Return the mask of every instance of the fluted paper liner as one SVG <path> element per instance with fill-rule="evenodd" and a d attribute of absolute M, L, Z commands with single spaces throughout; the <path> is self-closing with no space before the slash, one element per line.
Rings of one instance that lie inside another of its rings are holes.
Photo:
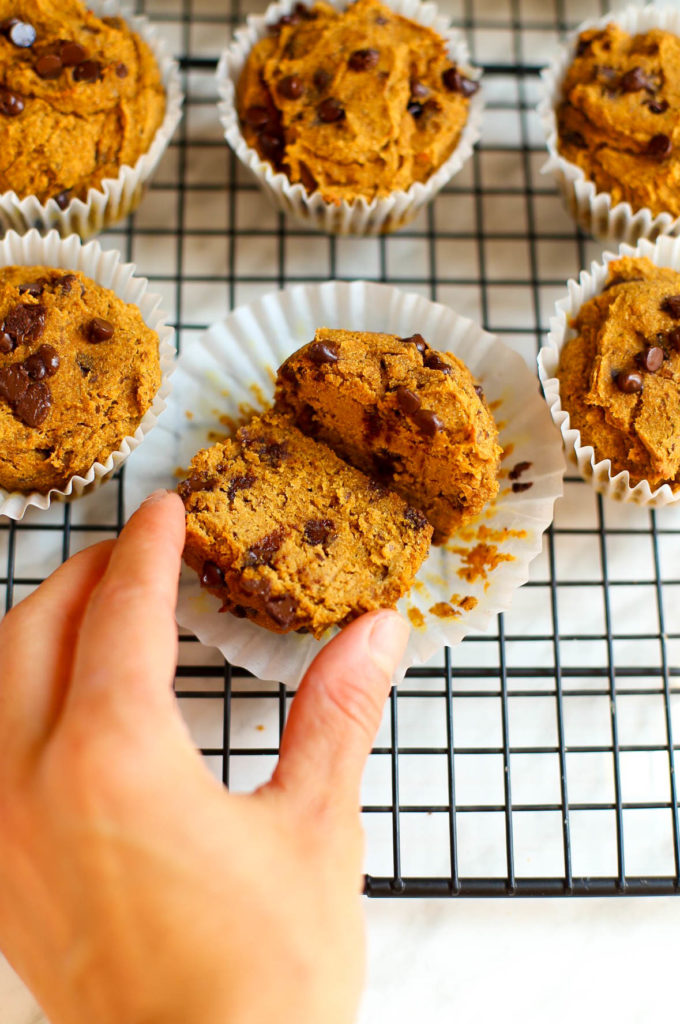
<path fill-rule="evenodd" d="M 583 230 L 606 242 L 626 242 L 633 245 L 641 238 L 653 240 L 661 234 L 680 234 L 680 219 L 665 211 L 656 215 L 647 207 L 634 210 L 628 201 L 614 204 L 610 193 L 598 191 L 594 183 L 588 179 L 581 168 L 565 159 L 559 152 L 556 111 L 562 99 L 562 86 L 567 71 L 574 58 L 578 35 L 588 28 L 602 28 L 613 22 L 632 35 L 645 32 L 653 28 L 660 28 L 680 36 L 680 8 L 651 6 L 641 8 L 633 7 L 583 22 L 547 68 L 542 71 L 542 97 L 538 107 L 546 138 L 549 157 L 541 172 L 553 174 L 568 209 Z"/>
<path fill-rule="evenodd" d="M 161 382 L 151 407 L 144 416 L 134 434 L 121 439 L 119 447 L 103 463 L 95 462 L 85 474 L 73 476 L 64 489 L 52 489 L 46 495 L 39 492 L 9 492 L 0 487 L 0 514 L 19 521 L 30 506 L 46 510 L 53 500 L 75 498 L 99 485 L 119 467 L 153 429 L 170 393 L 169 377 L 174 368 L 173 330 L 165 324 L 164 314 L 159 311 L 160 298 L 148 292 L 148 281 L 134 276 L 135 265 L 123 263 L 117 251 L 103 251 L 96 240 L 84 245 L 75 234 L 63 241 L 55 230 L 44 237 L 35 229 L 22 236 L 10 231 L 0 242 L 0 267 L 9 265 L 46 266 L 81 272 L 104 287 L 110 289 L 123 301 L 137 306 L 147 326 L 158 334 L 161 377 Z"/>
<path fill-rule="evenodd" d="M 252 171 L 260 185 L 275 205 L 298 220 L 331 234 L 372 235 L 394 231 L 410 222 L 418 213 L 462 167 L 471 155 L 475 142 L 479 139 L 484 102 L 482 89 L 471 97 L 467 120 L 455 150 L 425 183 L 416 182 L 406 190 L 396 190 L 387 197 L 369 201 L 362 197 L 337 204 L 326 202 L 318 192 L 310 195 L 300 183 L 292 184 L 284 173 L 278 172 L 245 142 L 236 108 L 236 85 L 254 44 L 268 32 L 267 27 L 292 10 L 295 0 L 282 0 L 270 5 L 262 16 L 249 15 L 246 25 L 236 31 L 233 41 L 221 57 L 217 73 L 217 84 L 220 97 L 219 110 L 227 141 L 241 162 Z M 461 34 L 452 28 L 447 18 L 441 15 L 434 3 L 417 0 L 390 0 L 389 6 L 395 13 L 430 28 L 447 40 L 451 58 L 469 78 L 479 81 L 481 72 L 470 64 L 468 48 Z M 338 0 L 328 0 L 334 7 L 343 8 L 348 5 Z"/>
<path fill-rule="evenodd" d="M 134 166 L 122 165 L 116 178 L 104 178 L 99 188 L 90 188 L 85 200 L 73 198 L 65 210 L 61 210 L 54 198 L 42 203 L 34 195 L 21 199 L 14 190 L 0 194 L 0 234 L 10 228 L 22 233 L 32 228 L 45 232 L 54 228 L 63 238 L 74 232 L 84 239 L 89 238 L 122 219 L 136 209 L 143 197 L 146 185 L 154 172 L 181 118 L 183 99 L 179 69 L 176 61 L 168 55 L 166 45 L 155 26 L 144 17 L 130 16 L 116 0 L 89 0 L 88 5 L 99 17 L 114 16 L 123 17 L 134 31 L 149 45 L 159 66 L 166 95 L 166 107 L 163 121 L 156 133 L 148 150 L 139 157 Z"/>
<path fill-rule="evenodd" d="M 581 444 L 581 432 L 571 427 L 570 414 L 562 407 L 559 381 L 556 376 L 563 346 L 577 334 L 569 325 L 570 320 L 577 315 L 583 304 L 601 292 L 606 282 L 609 262 L 623 256 L 647 258 L 659 267 L 669 267 L 680 272 L 680 239 L 662 236 L 654 243 L 642 238 L 636 248 L 622 243 L 617 253 L 605 252 L 600 263 L 593 261 L 589 271 L 582 270 L 577 281 L 571 278 L 567 285 L 568 295 L 556 303 L 556 314 L 551 318 L 549 335 L 538 356 L 539 373 L 553 420 L 561 432 L 569 460 L 576 464 L 582 476 L 592 483 L 597 491 L 615 500 L 658 508 L 680 501 L 680 491 L 675 491 L 667 484 L 653 490 L 645 479 L 632 488 L 628 470 L 612 476 L 612 462 L 608 459 L 596 461 L 594 447 Z"/>
<path fill-rule="evenodd" d="M 386 285 L 362 282 L 331 282 L 318 286 L 297 286 L 267 296 L 234 312 L 200 336 L 179 359 L 169 411 L 140 453 L 126 480 L 129 512 L 154 488 L 177 485 L 178 470 L 186 471 L 194 452 L 210 443 L 215 431 L 226 433 L 218 417 L 229 423 L 271 402 L 275 369 L 296 349 L 311 339 L 319 326 L 394 333 L 404 337 L 420 331 L 434 349 L 452 351 L 464 360 L 481 383 L 499 421 L 502 444 L 508 449 L 499 499 L 481 515 L 469 535 L 491 530 L 489 542 L 508 558 L 485 578 L 469 584 L 457 574 L 464 560 L 453 548 L 473 549 L 476 539 L 453 538 L 446 547 L 432 548 L 412 590 L 399 604 L 399 610 L 412 620 L 422 618 L 422 626 L 413 629 L 408 648 L 396 676 L 400 680 L 410 665 L 423 664 L 446 644 L 456 644 L 471 630 L 484 631 L 493 615 L 508 608 L 514 591 L 528 579 L 530 561 L 540 551 L 542 534 L 552 520 L 554 500 L 561 494 L 564 463 L 559 434 L 553 427 L 535 377 L 523 360 L 494 337 L 448 308 Z M 201 588 L 196 574 L 185 567 L 182 574 L 177 619 L 203 642 L 218 648 L 230 661 L 265 679 L 276 679 L 295 685 L 332 632 L 319 642 L 309 635 L 278 635 L 219 610 L 220 601 Z M 459 618 L 439 618 L 428 610 L 439 602 L 449 603 L 454 593 L 460 601 L 469 596 L 479 603 L 469 611 L 458 608 Z M 521 479 L 533 486 L 514 494 L 507 472 L 520 461 L 533 464 Z M 505 540 L 495 539 L 505 530 L 510 532 Z"/>

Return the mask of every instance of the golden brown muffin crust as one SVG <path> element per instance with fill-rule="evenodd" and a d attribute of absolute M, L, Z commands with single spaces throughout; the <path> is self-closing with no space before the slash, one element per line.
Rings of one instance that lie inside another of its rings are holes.
<path fill-rule="evenodd" d="M 104 178 L 117 176 L 122 165 L 132 165 L 147 151 L 164 117 L 165 95 L 158 66 L 148 45 L 119 18 L 98 18 L 77 0 L 0 0 L 0 21 L 6 28 L 0 35 L 0 192 L 14 190 L 21 199 L 34 194 L 42 202 L 55 197 L 63 207 L 74 197 L 85 198 L 90 187 L 98 188 Z M 18 19 L 35 30 L 35 42 L 30 46 L 17 46 L 12 40 L 11 20 Z"/>
<path fill-rule="evenodd" d="M 73 475 L 86 473 L 95 461 L 104 461 L 126 436 L 133 434 L 151 404 L 161 382 L 157 334 L 146 326 L 138 309 L 79 273 L 38 266 L 0 268 L 0 486 L 8 490 L 41 491 L 63 487 Z"/>

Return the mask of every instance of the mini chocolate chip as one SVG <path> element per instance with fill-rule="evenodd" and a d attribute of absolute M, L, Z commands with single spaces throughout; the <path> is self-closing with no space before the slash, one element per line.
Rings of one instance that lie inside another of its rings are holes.
<path fill-rule="evenodd" d="M 56 54 L 45 54 L 38 59 L 35 66 L 36 73 L 43 79 L 56 79 L 61 73 L 63 69 L 63 64 L 60 57 Z"/>
<path fill-rule="evenodd" d="M 452 374 L 452 367 L 442 358 L 440 354 L 434 351 L 430 351 L 425 354 L 423 358 L 424 365 L 429 368 L 440 371 L 445 374 Z"/>
<path fill-rule="evenodd" d="M 259 105 L 252 105 L 245 110 L 244 117 L 245 122 L 250 126 L 256 129 L 263 128 L 271 122 L 271 115 L 269 111 L 265 106 Z"/>
<path fill-rule="evenodd" d="M 421 407 L 422 401 L 418 394 L 405 387 L 399 387 L 396 391 L 396 396 L 399 407 L 406 415 L 411 415 Z"/>
<path fill-rule="evenodd" d="M 284 595 L 281 597 L 271 598 L 265 603 L 265 608 L 269 616 L 279 625 L 285 628 L 291 625 L 294 620 L 297 607 L 295 600 L 289 595 Z"/>
<path fill-rule="evenodd" d="M 304 92 L 304 85 L 300 77 L 296 75 L 287 75 L 278 82 L 276 87 L 277 93 L 285 99 L 294 100 L 300 98 Z"/>
<path fill-rule="evenodd" d="M 238 491 L 247 489 L 251 487 L 255 481 L 254 475 L 250 473 L 241 475 L 235 477 L 230 480 L 227 489 L 227 497 L 230 503 L 233 502 Z"/>
<path fill-rule="evenodd" d="M 341 102 L 333 97 L 329 97 L 321 102 L 317 107 L 317 113 L 320 120 L 324 123 L 333 123 L 341 121 L 345 118 L 345 111 Z"/>
<path fill-rule="evenodd" d="M 389 23 L 389 19 L 382 15 L 378 14 L 375 18 L 375 24 L 383 26 Z"/>
<path fill-rule="evenodd" d="M 527 471 L 532 467 L 533 463 L 526 461 L 516 464 L 509 474 L 509 480 L 517 480 Z"/>
<path fill-rule="evenodd" d="M 201 585 L 210 588 L 217 588 L 224 585 L 224 576 L 222 571 L 218 565 L 212 561 L 206 561 L 203 566 L 200 578 Z"/>
<path fill-rule="evenodd" d="M 404 513 L 404 520 L 410 528 L 420 530 L 427 526 L 427 520 L 424 514 L 419 510 L 409 506 Z"/>
<path fill-rule="evenodd" d="M 667 339 L 669 343 L 676 351 L 680 352 L 680 327 L 675 327 L 668 332 Z"/>
<path fill-rule="evenodd" d="M 566 143 L 580 149 L 587 149 L 587 143 L 582 133 L 574 130 L 569 130 L 562 133 L 562 140 Z"/>
<path fill-rule="evenodd" d="M 66 210 L 71 202 L 72 196 L 72 189 L 66 189 L 53 197 L 58 206 L 62 210 Z"/>
<path fill-rule="evenodd" d="M 9 117 L 19 116 L 23 111 L 25 107 L 25 102 L 22 96 L 3 87 L 0 87 L 0 114 Z"/>
<path fill-rule="evenodd" d="M 634 394 L 643 391 L 643 379 L 641 374 L 637 372 L 622 372 L 616 373 L 615 382 L 620 391 L 627 394 Z"/>
<path fill-rule="evenodd" d="M 282 530 L 276 530 L 262 538 L 249 548 L 245 556 L 243 565 L 246 567 L 251 567 L 271 564 L 273 557 L 280 548 L 282 541 Z"/>
<path fill-rule="evenodd" d="M 418 333 L 408 337 L 403 337 L 400 339 L 402 343 L 413 344 L 421 354 L 427 351 L 428 347 L 426 342 L 422 335 Z"/>
<path fill-rule="evenodd" d="M 15 363 L 0 369 L 0 398 L 4 399 L 14 408 L 19 400 L 23 397 L 31 382 L 27 372 L 22 364 Z"/>
<path fill-rule="evenodd" d="M 43 305 L 30 305 L 18 304 L 8 314 L 1 329 L 11 337 L 18 344 L 35 341 L 41 336 L 44 330 L 46 311 Z"/>
<path fill-rule="evenodd" d="M 411 101 L 407 106 L 407 112 L 411 114 L 415 118 L 413 119 L 417 119 L 422 115 L 423 111 L 423 107 L 420 103 L 415 101 Z"/>
<path fill-rule="evenodd" d="M 41 296 L 44 288 L 44 282 L 27 282 L 19 285 L 18 288 L 19 294 L 28 294 L 36 299 Z"/>
<path fill-rule="evenodd" d="M 278 468 L 288 456 L 288 446 L 284 443 L 278 443 L 272 441 L 260 445 L 258 449 L 258 454 L 261 460 L 273 468 Z"/>
<path fill-rule="evenodd" d="M 81 64 L 87 60 L 87 51 L 84 46 L 74 41 L 66 41 L 61 44 L 59 53 L 63 67 L 74 67 Z"/>
<path fill-rule="evenodd" d="M 351 70 L 358 72 L 369 70 L 377 65 L 379 60 L 379 51 L 372 48 L 366 48 L 354 51 L 350 56 L 348 60 L 348 65 Z"/>
<path fill-rule="evenodd" d="M 339 356 L 336 346 L 322 342 L 314 342 L 309 347 L 307 351 L 308 357 L 316 364 L 334 363 L 338 362 Z"/>
<path fill-rule="evenodd" d="M 482 386 L 480 385 L 475 385 L 474 388 L 475 392 L 479 398 L 483 400 L 484 398 L 484 391 Z"/>
<path fill-rule="evenodd" d="M 60 365 L 60 358 L 56 350 L 50 344 L 44 344 L 38 350 L 38 354 L 44 363 L 46 370 L 46 374 L 49 378 L 56 373 Z"/>
<path fill-rule="evenodd" d="M 113 336 L 114 332 L 114 326 L 108 321 L 100 317 L 94 317 L 90 322 L 86 330 L 88 340 L 92 343 L 96 344 L 110 340 Z"/>
<path fill-rule="evenodd" d="M 8 334 L 3 331 L 0 331 L 0 354 L 7 354 L 12 352 L 15 346 L 13 339 Z"/>
<path fill-rule="evenodd" d="M 92 59 L 83 61 L 75 66 L 73 73 L 73 79 L 77 82 L 93 83 L 101 79 L 102 75 L 102 66 L 100 62 Z"/>
<path fill-rule="evenodd" d="M 16 403 L 15 412 L 19 419 L 26 425 L 34 428 L 40 426 L 46 419 L 50 411 L 52 404 L 51 392 L 47 383 L 42 380 L 31 385 Z"/>
<path fill-rule="evenodd" d="M 306 543 L 313 546 L 326 545 L 338 535 L 332 520 L 323 518 L 325 519 L 308 520 L 305 524 L 303 532 L 303 536 Z"/>
<path fill-rule="evenodd" d="M 66 294 L 70 294 L 73 285 L 77 280 L 76 274 L 68 274 L 61 277 L 57 277 L 52 280 L 52 284 L 55 286 L 59 286 L 62 291 Z M 81 283 L 81 298 L 84 294 L 85 288 Z"/>
<path fill-rule="evenodd" d="M 296 372 L 288 359 L 279 369 L 279 374 L 281 378 L 292 384 L 297 384 L 298 380 Z"/>
<path fill-rule="evenodd" d="M 129 73 L 127 65 L 123 62 L 119 62 L 116 66 L 115 71 L 117 78 L 123 79 L 127 77 Z"/>
<path fill-rule="evenodd" d="M 465 76 L 455 66 L 446 70 L 442 75 L 442 82 L 449 91 L 461 93 L 464 97 L 469 97 L 475 94 L 480 88 L 479 83 L 470 79 Z"/>
<path fill-rule="evenodd" d="M 650 82 L 641 66 L 635 66 L 624 74 L 619 81 L 619 90 L 625 93 L 639 91 L 645 89 L 650 88 Z"/>
<path fill-rule="evenodd" d="M 667 100 L 663 99 L 657 99 L 653 100 L 650 100 L 647 104 L 649 111 L 654 114 L 663 114 L 668 110 L 669 104 Z"/>
<path fill-rule="evenodd" d="M 421 408 L 413 415 L 413 421 L 415 424 L 425 436 L 434 437 L 437 433 L 443 429 L 444 424 L 438 415 L 431 410 Z"/>
<path fill-rule="evenodd" d="M 661 305 L 661 310 L 669 315 L 672 319 L 676 320 L 680 319 L 680 294 L 668 296 L 664 299 Z"/>
<path fill-rule="evenodd" d="M 313 84 L 319 92 L 324 92 L 332 80 L 332 76 L 325 68 L 318 68 L 313 75 Z"/>
<path fill-rule="evenodd" d="M 516 482 L 512 484 L 512 489 L 513 493 L 521 493 L 527 491 L 533 487 L 533 482 Z"/>
<path fill-rule="evenodd" d="M 20 48 L 29 48 L 34 44 L 37 34 L 34 26 L 29 23 L 20 21 L 14 21 L 7 34 L 10 41 L 16 46 Z"/>
<path fill-rule="evenodd" d="M 670 138 L 662 132 L 655 135 L 650 139 L 646 149 L 647 155 L 656 159 L 664 159 L 668 157 L 672 151 L 672 143 Z"/>
<path fill-rule="evenodd" d="M 650 373 L 656 373 L 661 367 L 664 361 L 665 356 L 663 348 L 658 346 L 652 346 L 637 354 L 635 358 L 640 368 Z"/>
<path fill-rule="evenodd" d="M 280 162 L 284 149 L 284 142 L 282 136 L 268 132 L 263 132 L 259 137 L 259 145 L 265 158 L 276 164 Z"/>
<path fill-rule="evenodd" d="M 419 100 L 428 96 L 429 90 L 425 84 L 412 78 L 410 85 L 410 95 L 413 100 Z"/>

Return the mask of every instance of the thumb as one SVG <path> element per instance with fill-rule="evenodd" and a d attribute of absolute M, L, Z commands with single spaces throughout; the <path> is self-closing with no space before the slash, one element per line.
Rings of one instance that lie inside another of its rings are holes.
<path fill-rule="evenodd" d="M 270 784 L 309 810 L 310 803 L 320 809 L 331 803 L 358 806 L 361 779 L 391 686 L 392 676 L 405 648 L 409 632 L 408 624 L 394 611 L 379 611 L 362 616 L 346 628 L 326 646 L 313 662 L 301 683 L 292 705 L 282 740 L 279 763 Z"/>

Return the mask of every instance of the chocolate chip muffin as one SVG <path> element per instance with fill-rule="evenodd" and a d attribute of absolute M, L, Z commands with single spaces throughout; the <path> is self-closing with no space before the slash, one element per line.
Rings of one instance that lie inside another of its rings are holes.
<path fill-rule="evenodd" d="M 581 432 L 581 445 L 593 445 L 596 460 L 611 459 L 613 476 L 628 469 L 632 487 L 646 479 L 653 490 L 666 483 L 676 490 L 680 489 L 680 273 L 653 265 L 649 260 L 625 257 L 610 263 L 606 287 L 602 293 L 584 304 L 572 325 L 579 334 L 564 346 L 558 371 L 562 407 L 569 412 L 571 426 Z"/>
<path fill-rule="evenodd" d="M 666 211 L 680 217 L 680 38 L 657 28 L 633 37 L 613 23 L 602 29 L 592 29 L 580 34 L 573 63 L 568 70 L 563 86 L 563 100 L 557 111 L 559 151 L 564 158 L 579 166 L 600 192 L 610 193 L 614 204 L 627 200 L 634 210 L 649 208 L 655 215 Z"/>
<path fill-rule="evenodd" d="M 275 632 L 306 631 L 319 638 L 330 626 L 339 626 L 372 609 L 394 606 L 409 587 L 428 550 L 432 530 L 423 515 L 338 458 L 328 447 L 303 435 L 286 417 L 272 411 L 241 428 L 234 438 L 199 452 L 192 461 L 189 478 L 179 487 L 187 512 L 186 563 L 198 572 L 202 585 L 222 599 L 224 609 Z"/>
<path fill-rule="evenodd" d="M 337 203 L 363 198 L 369 201 L 427 180 L 455 149 L 468 115 L 469 100 L 479 86 L 449 60 L 446 41 L 430 29 L 398 15 L 375 0 L 357 0 L 342 12 L 321 1 L 310 8 L 301 4 L 271 27 L 271 33 L 254 45 L 237 86 L 237 106 L 245 141 L 294 183 L 301 182 L 309 194 L 318 190 L 326 202 Z"/>
<path fill-rule="evenodd" d="M 426 514 L 435 531 L 435 542 L 441 542 L 474 516 L 497 494 L 500 450 L 497 429 L 482 392 L 463 363 L 455 356 L 430 349 L 420 333 L 404 339 L 393 335 L 323 329 L 316 331 L 315 340 L 294 353 L 279 370 L 276 391 L 276 407 L 286 412 L 305 433 L 323 440 L 350 463 L 384 483 Z"/>
<path fill-rule="evenodd" d="M 84 475 L 96 461 L 104 462 L 126 436 L 133 434 L 154 398 L 160 384 L 159 339 L 145 324 L 139 310 L 78 272 L 69 272 L 46 267 L 13 266 L 0 268 L 0 487 L 10 491 L 47 493 L 51 488 L 63 488 L 74 475 Z"/>
<path fill-rule="evenodd" d="M 13 191 L 22 199 L 34 195 L 43 203 L 53 197 L 64 210 L 74 197 L 85 199 L 90 188 L 99 188 L 104 178 L 117 177 L 122 165 L 133 165 L 149 148 L 165 114 L 165 95 L 160 72 L 149 46 L 119 17 L 98 18 L 77 0 L 0 0 L 0 173 L 0 192 Z"/>

